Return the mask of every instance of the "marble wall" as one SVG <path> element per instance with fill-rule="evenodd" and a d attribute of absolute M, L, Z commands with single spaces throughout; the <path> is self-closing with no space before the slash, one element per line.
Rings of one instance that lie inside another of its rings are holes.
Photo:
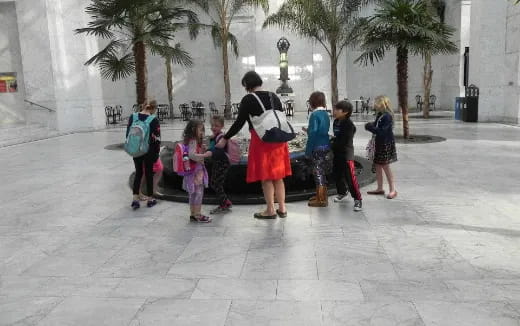
<path fill-rule="evenodd" d="M 19 123 L 25 121 L 24 103 L 23 101 L 25 96 L 23 71 L 20 53 L 20 48 L 15 6 L 13 2 L 0 1 L 0 22 L 2 22 L 2 27 L 0 30 L 0 72 L 15 72 L 17 75 L 18 91 L 14 93 L 0 93 L 0 125 L 4 124 Z"/>
<path fill-rule="evenodd" d="M 519 79 L 520 75 L 519 66 L 519 54 L 520 24 L 519 20 L 520 10 L 519 6 L 513 6 L 511 2 L 501 1 L 494 2 L 483 0 L 473 0 L 471 5 L 470 64 L 470 82 L 480 87 L 479 121 L 494 121 L 518 123 L 519 119 Z"/>

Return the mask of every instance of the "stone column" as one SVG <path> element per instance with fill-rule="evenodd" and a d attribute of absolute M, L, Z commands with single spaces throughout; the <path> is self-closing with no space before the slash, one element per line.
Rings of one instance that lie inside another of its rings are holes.
<path fill-rule="evenodd" d="M 518 90 L 515 95 L 511 87 L 518 87 L 518 28 L 513 31 L 512 24 L 518 26 L 518 22 L 512 23 L 514 19 L 510 19 L 508 12 L 512 10 L 510 2 L 506 1 L 472 0 L 471 7 L 470 52 L 470 61 L 469 84 L 476 84 L 480 89 L 479 114 L 479 121 L 518 122 Z M 516 110 L 510 110 L 509 105 L 516 103 Z"/>
<path fill-rule="evenodd" d="M 28 0 L 17 0 L 16 4 L 27 99 L 55 110 L 54 114 L 49 114 L 48 118 L 57 130 L 64 131 L 90 130 L 104 126 L 103 95 L 99 73 L 95 67 L 84 67 L 84 62 L 98 50 L 97 41 L 93 38 L 74 34 L 74 29 L 86 26 L 88 19 L 83 10 L 90 1 L 84 0 L 79 1 L 57 0 L 40 1 Z"/>

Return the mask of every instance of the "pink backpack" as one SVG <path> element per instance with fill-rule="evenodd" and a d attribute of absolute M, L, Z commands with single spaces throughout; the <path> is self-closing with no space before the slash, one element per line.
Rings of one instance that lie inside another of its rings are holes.
<path fill-rule="evenodd" d="M 236 164 L 240 162 L 241 156 L 242 156 L 240 147 L 238 143 L 238 142 L 233 139 L 228 139 L 227 142 L 226 148 L 226 153 L 229 160 L 231 164 Z M 222 135 L 219 135 L 216 140 L 217 144 L 220 139 L 221 139 Z"/>

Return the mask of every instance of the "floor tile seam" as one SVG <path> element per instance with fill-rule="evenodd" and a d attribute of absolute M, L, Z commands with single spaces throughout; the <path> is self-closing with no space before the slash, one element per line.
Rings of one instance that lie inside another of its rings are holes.
<path fill-rule="evenodd" d="M 233 304 L 234 300 L 230 300 L 226 314 L 224 321 L 224 324 L 222 325 L 227 325 L 229 320 L 231 311 Z"/>
<path fill-rule="evenodd" d="M 249 247 L 247 251 L 246 252 L 243 263 L 242 264 L 239 275 L 239 280 L 243 275 L 246 263 L 249 256 L 249 253 L 251 249 L 250 247 L 252 243 L 252 241 L 250 241 Z"/>
<path fill-rule="evenodd" d="M 143 301 L 143 302 L 139 307 L 131 318 L 129 318 L 127 325 L 127 326 L 131 326 L 134 320 L 136 320 L 137 317 L 140 312 L 144 311 L 145 308 L 148 303 L 148 298 L 145 298 Z"/>
<path fill-rule="evenodd" d="M 422 323 L 422 325 L 426 325 L 426 324 L 423 317 L 420 313 L 418 308 L 417 307 L 416 302 L 412 300 L 408 302 L 412 305 L 415 312 L 420 319 Z"/>
<path fill-rule="evenodd" d="M 166 269 L 165 276 L 167 276 L 171 273 L 170 272 L 177 263 L 193 240 L 193 237 L 191 237 L 191 240 L 186 243 L 181 251 L 179 251 L 179 253 L 175 259 L 170 265 L 169 268 Z M 199 279 L 201 278 L 196 278 Z"/>
<path fill-rule="evenodd" d="M 68 298 L 65 297 L 61 297 L 61 299 L 55 304 L 53 306 L 49 311 L 36 321 L 35 325 L 37 325 L 39 324 L 46 318 L 59 306 Z M 31 317 L 35 315 L 33 315 L 25 318 L 24 319 L 30 318 Z"/>
<path fill-rule="evenodd" d="M 122 247 L 118 249 L 111 255 L 101 264 L 90 273 L 86 276 L 90 277 L 94 277 L 94 275 L 98 273 L 103 267 L 117 255 L 125 249 L 125 247 Z"/>
<path fill-rule="evenodd" d="M 198 278 L 195 282 L 195 284 L 191 293 L 189 296 L 190 301 L 191 300 L 194 299 L 193 296 L 196 290 L 198 289 L 200 281 L 202 280 L 202 278 Z"/>

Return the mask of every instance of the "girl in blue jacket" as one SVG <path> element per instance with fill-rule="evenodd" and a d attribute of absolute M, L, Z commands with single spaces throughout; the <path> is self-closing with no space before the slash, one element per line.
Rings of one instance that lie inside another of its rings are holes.
<path fill-rule="evenodd" d="M 311 157 L 313 165 L 313 173 L 316 185 L 316 196 L 309 199 L 308 205 L 312 207 L 324 207 L 328 206 L 328 185 L 326 176 L 330 163 L 330 147 L 329 136 L 330 120 L 329 115 L 325 108 L 326 104 L 325 94 L 317 91 L 310 94 L 309 102 L 312 112 L 309 118 L 309 123 L 308 128 L 302 128 L 308 133 L 308 138 L 306 148 L 306 156 Z"/>

